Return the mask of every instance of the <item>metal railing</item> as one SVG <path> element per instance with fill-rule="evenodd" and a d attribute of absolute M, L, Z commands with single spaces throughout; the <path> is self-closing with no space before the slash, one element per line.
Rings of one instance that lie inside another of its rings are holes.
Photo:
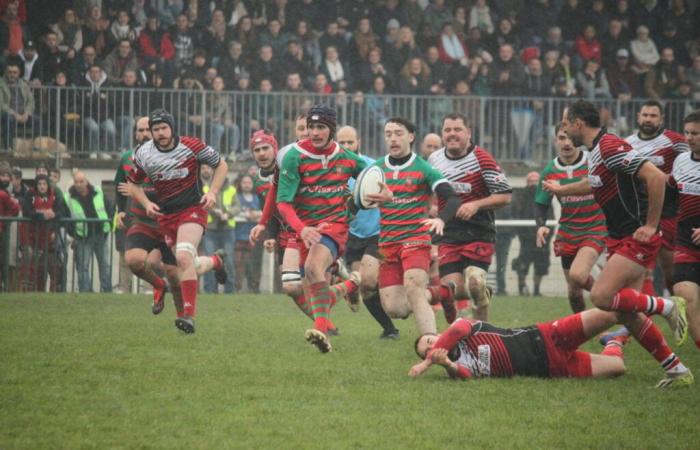
<path fill-rule="evenodd" d="M 393 116 L 404 116 L 417 125 L 419 135 L 440 130 L 442 116 L 453 111 L 465 114 L 470 118 L 474 141 L 488 149 L 497 159 L 505 161 L 522 161 L 540 164 L 551 157 L 551 140 L 553 129 L 571 98 L 376 95 L 359 92 L 338 94 L 233 92 L 219 92 L 198 90 L 105 88 L 98 91 L 82 88 L 41 87 L 33 89 L 35 104 L 33 117 L 24 125 L 8 121 L 5 114 L 0 129 L 0 151 L 12 151 L 16 156 L 27 157 L 38 154 L 57 158 L 68 157 L 108 158 L 132 146 L 134 117 L 147 114 L 152 109 L 164 107 L 174 114 L 178 134 L 199 136 L 225 155 L 238 154 L 247 150 L 247 141 L 252 132 L 260 128 L 273 130 L 281 144 L 294 141 L 294 118 L 300 112 L 316 102 L 334 106 L 338 113 L 338 123 L 352 125 L 359 130 L 363 151 L 370 156 L 380 156 L 384 148 L 382 128 L 385 120 Z M 634 131 L 636 113 L 644 99 L 627 100 L 593 100 L 601 107 L 603 123 L 613 131 L 623 136 Z M 667 127 L 680 131 L 683 117 L 699 105 L 689 100 L 664 101 Z"/>

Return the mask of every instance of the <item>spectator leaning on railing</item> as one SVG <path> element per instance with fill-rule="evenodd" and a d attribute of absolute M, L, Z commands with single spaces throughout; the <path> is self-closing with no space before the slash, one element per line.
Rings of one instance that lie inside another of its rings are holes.
<path fill-rule="evenodd" d="M 34 97 L 27 82 L 20 78 L 20 66 L 15 62 L 10 62 L 6 65 L 4 78 L 0 78 L 0 134 L 3 140 L 0 143 L 0 148 L 10 149 L 14 144 L 13 140 L 21 128 L 26 134 L 29 128 L 36 132 L 39 121 L 34 115 Z"/>

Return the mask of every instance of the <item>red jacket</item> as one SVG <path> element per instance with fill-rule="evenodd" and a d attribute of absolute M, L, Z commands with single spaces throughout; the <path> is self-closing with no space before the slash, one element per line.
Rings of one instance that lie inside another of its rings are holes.
<path fill-rule="evenodd" d="M 170 60 L 174 58 L 175 54 L 175 49 L 170 38 L 169 33 L 165 32 L 161 35 L 160 41 L 157 46 L 149 33 L 148 34 L 145 29 L 140 32 L 138 40 L 140 51 L 140 56 L 153 58 L 161 56 L 166 60 Z"/>
<path fill-rule="evenodd" d="M 20 206 L 18 202 L 6 191 L 4 189 L 0 189 L 0 217 L 14 217 L 18 215 L 20 210 Z M 4 231 L 5 222 L 0 222 L 0 232 Z"/>
<path fill-rule="evenodd" d="M 601 60 L 601 43 L 596 38 L 591 41 L 586 41 L 582 36 L 578 36 L 575 43 L 577 54 L 585 61 L 591 60 L 592 59 L 598 62 L 602 61 Z"/>

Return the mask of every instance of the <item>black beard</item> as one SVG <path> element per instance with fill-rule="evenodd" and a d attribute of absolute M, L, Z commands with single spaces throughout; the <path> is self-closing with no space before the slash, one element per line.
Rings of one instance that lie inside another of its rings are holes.
<path fill-rule="evenodd" d="M 653 135 L 657 134 L 660 128 L 660 126 L 646 125 L 641 125 L 640 127 L 640 131 L 647 135 Z"/>

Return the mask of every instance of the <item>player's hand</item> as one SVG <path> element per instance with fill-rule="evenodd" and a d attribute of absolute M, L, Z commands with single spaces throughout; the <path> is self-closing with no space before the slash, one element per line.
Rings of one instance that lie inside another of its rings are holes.
<path fill-rule="evenodd" d="M 264 241 L 263 245 L 265 249 L 268 253 L 273 253 L 276 245 L 276 240 L 274 239 L 268 239 Z"/>
<path fill-rule="evenodd" d="M 553 180 L 549 179 L 551 180 L 546 180 L 542 182 L 542 186 L 545 191 L 553 194 L 557 194 L 561 191 L 562 187 L 560 183 L 557 181 Z"/>
<path fill-rule="evenodd" d="M 700 245 L 700 227 L 698 228 L 692 228 L 692 232 L 691 237 L 692 242 L 696 245 Z"/>
<path fill-rule="evenodd" d="M 436 348 L 431 351 L 430 358 L 433 363 L 445 366 L 449 365 L 451 362 L 448 357 L 448 350 L 441 348 Z"/>
<path fill-rule="evenodd" d="M 126 227 L 125 221 L 126 213 L 124 212 L 119 212 L 117 215 L 117 228 L 121 230 L 125 229 Z"/>
<path fill-rule="evenodd" d="M 127 197 L 131 197 L 132 195 L 131 191 L 129 187 L 128 183 L 120 183 L 117 185 L 117 189 L 119 193 Z"/>
<path fill-rule="evenodd" d="M 472 218 L 479 210 L 479 206 L 471 202 L 467 202 L 469 203 L 462 204 L 457 211 L 456 216 L 461 219 L 466 221 Z"/>
<path fill-rule="evenodd" d="M 542 248 L 545 244 L 546 243 L 546 239 L 549 235 L 550 234 L 550 230 L 547 226 L 542 226 L 538 228 L 536 235 L 536 244 L 538 248 Z"/>
<path fill-rule="evenodd" d="M 251 245 L 255 245 L 266 228 L 266 226 L 261 224 L 256 224 L 251 230 L 249 236 L 249 241 Z"/>
<path fill-rule="evenodd" d="M 321 233 L 314 227 L 306 226 L 302 230 L 299 236 L 303 241 L 306 247 L 310 248 L 314 245 L 319 243 L 322 237 Z"/>
<path fill-rule="evenodd" d="M 200 203 L 206 211 L 210 209 L 214 206 L 216 205 L 216 196 L 210 191 L 203 195 L 200 201 Z"/>
<path fill-rule="evenodd" d="M 369 194 L 365 196 L 365 201 L 374 202 L 380 204 L 393 202 L 393 193 L 384 182 L 378 182 L 380 187 L 380 191 L 376 194 Z"/>
<path fill-rule="evenodd" d="M 421 224 L 430 226 L 429 231 L 430 233 L 434 233 L 440 236 L 443 236 L 444 228 L 445 224 L 442 219 L 438 218 L 430 218 L 422 221 Z"/>
<path fill-rule="evenodd" d="M 647 225 L 643 225 L 636 230 L 633 235 L 633 238 L 639 242 L 644 243 L 648 243 L 651 239 L 656 233 L 656 229 L 654 227 Z"/>
<path fill-rule="evenodd" d="M 145 208 L 147 215 L 152 218 L 155 218 L 163 215 L 160 211 L 160 207 L 156 204 L 152 202 L 148 202 Z"/>
<path fill-rule="evenodd" d="M 421 375 L 426 371 L 427 371 L 432 364 L 432 361 L 429 359 L 425 359 L 411 367 L 409 371 L 409 376 L 413 377 L 417 377 Z"/>

